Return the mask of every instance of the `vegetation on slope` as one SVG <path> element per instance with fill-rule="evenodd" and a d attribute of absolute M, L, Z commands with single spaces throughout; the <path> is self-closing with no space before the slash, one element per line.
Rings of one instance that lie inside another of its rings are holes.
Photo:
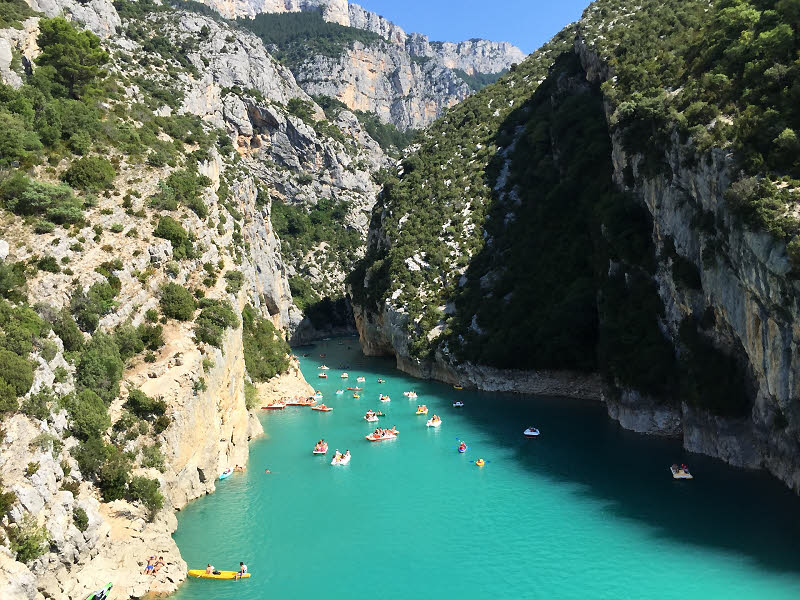
<path fill-rule="evenodd" d="M 800 35 L 797 25 L 800 20 L 800 8 L 795 0 L 720 0 L 711 9 L 706 1 L 676 2 L 644 1 L 634 10 L 623 0 L 610 0 L 593 3 L 584 17 L 585 36 L 594 43 L 593 49 L 608 59 L 617 77 L 603 86 L 614 110 L 610 124 L 621 132 L 627 148 L 645 155 L 644 167 L 656 171 L 664 168 L 657 150 L 668 144 L 674 132 L 684 140 L 691 137 L 700 154 L 712 147 L 731 148 L 735 153 L 742 183 L 731 188 L 730 199 L 732 206 L 752 227 L 768 230 L 788 240 L 800 232 L 800 223 L 789 207 L 800 199 Z"/>
<path fill-rule="evenodd" d="M 295 68 L 310 58 L 318 55 L 336 58 L 355 43 L 359 42 L 368 46 L 384 39 L 372 32 L 328 22 L 324 20 L 321 13 L 316 11 L 303 12 L 279 13 L 272 14 L 262 13 L 252 18 L 244 17 L 237 19 L 236 23 L 256 34 L 268 47 L 274 47 L 272 54 L 277 59 L 291 68 Z"/>

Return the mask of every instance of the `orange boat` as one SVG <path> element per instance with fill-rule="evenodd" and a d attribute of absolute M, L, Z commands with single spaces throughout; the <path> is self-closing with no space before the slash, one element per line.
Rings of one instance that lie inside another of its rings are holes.
<path fill-rule="evenodd" d="M 322 411 L 324 412 L 331 411 L 334 409 L 331 407 L 327 407 L 326 405 L 322 404 L 318 406 L 312 406 L 311 410 L 318 411 Z"/>
<path fill-rule="evenodd" d="M 356 387 L 348 387 L 345 389 L 352 391 L 362 391 L 363 389 L 364 388 Z"/>
<path fill-rule="evenodd" d="M 397 437 L 399 432 L 396 430 L 389 430 L 388 432 L 383 434 L 380 436 L 375 436 L 374 432 L 364 437 L 369 441 L 382 441 L 391 439 L 395 439 Z"/>
<path fill-rule="evenodd" d="M 277 401 L 261 407 L 263 409 L 284 409 L 287 404 L 288 403 L 284 402 Z"/>

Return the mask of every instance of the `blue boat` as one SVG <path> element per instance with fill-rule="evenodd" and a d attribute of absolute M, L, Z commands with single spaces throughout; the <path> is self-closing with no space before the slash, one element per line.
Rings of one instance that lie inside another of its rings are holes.
<path fill-rule="evenodd" d="M 233 473 L 233 469 L 229 467 L 225 470 L 219 475 L 219 479 L 222 480 L 227 478 Z"/>

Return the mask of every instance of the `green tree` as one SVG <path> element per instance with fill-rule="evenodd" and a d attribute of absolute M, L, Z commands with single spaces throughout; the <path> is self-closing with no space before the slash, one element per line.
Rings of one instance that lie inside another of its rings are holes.
<path fill-rule="evenodd" d="M 141 476 L 136 476 L 132 478 L 128 487 L 128 497 L 132 500 L 141 502 L 148 511 L 148 520 L 152 522 L 155 516 L 164 504 L 164 498 L 160 491 L 159 481 Z"/>
<path fill-rule="evenodd" d="M 190 292 L 183 287 L 174 283 L 168 283 L 161 287 L 160 305 L 163 313 L 166 317 L 173 318 L 183 321 L 191 320 L 194 314 L 196 307 L 196 303 Z"/>
<path fill-rule="evenodd" d="M 101 68 L 109 59 L 108 53 L 100 47 L 100 39 L 89 31 L 78 31 L 73 24 L 61 17 L 49 19 L 41 19 L 39 23 L 40 32 L 37 41 L 41 53 L 36 60 L 37 65 L 53 67 L 55 77 L 55 81 L 64 87 L 68 95 L 73 98 L 81 98 L 85 93 L 89 85 L 105 74 Z"/>
<path fill-rule="evenodd" d="M 75 397 L 67 402 L 71 420 L 71 428 L 76 437 L 83 440 L 99 436 L 110 427 L 111 423 L 105 403 L 96 393 L 85 388 Z"/>
<path fill-rule="evenodd" d="M 76 386 L 82 390 L 90 390 L 97 394 L 108 405 L 119 393 L 119 382 L 122 376 L 123 364 L 119 351 L 112 337 L 99 331 L 92 338 L 81 355 L 76 367 Z"/>
<path fill-rule="evenodd" d="M 114 168 L 109 161 L 104 158 L 92 156 L 93 157 L 84 157 L 74 161 L 66 171 L 63 176 L 64 181 L 74 188 L 85 190 L 96 191 L 111 187 L 116 173 Z"/>

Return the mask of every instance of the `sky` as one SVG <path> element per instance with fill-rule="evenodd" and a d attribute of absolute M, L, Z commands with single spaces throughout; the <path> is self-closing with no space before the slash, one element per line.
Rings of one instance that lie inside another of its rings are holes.
<path fill-rule="evenodd" d="M 373 12 L 377 13 L 400 26 L 406 31 L 427 34 L 432 41 L 460 41 L 472 38 L 480 38 L 496 41 L 508 41 L 520 47 L 525 52 L 530 54 L 569 23 L 578 20 L 590 0 L 387 0 L 349 0 Z"/>

